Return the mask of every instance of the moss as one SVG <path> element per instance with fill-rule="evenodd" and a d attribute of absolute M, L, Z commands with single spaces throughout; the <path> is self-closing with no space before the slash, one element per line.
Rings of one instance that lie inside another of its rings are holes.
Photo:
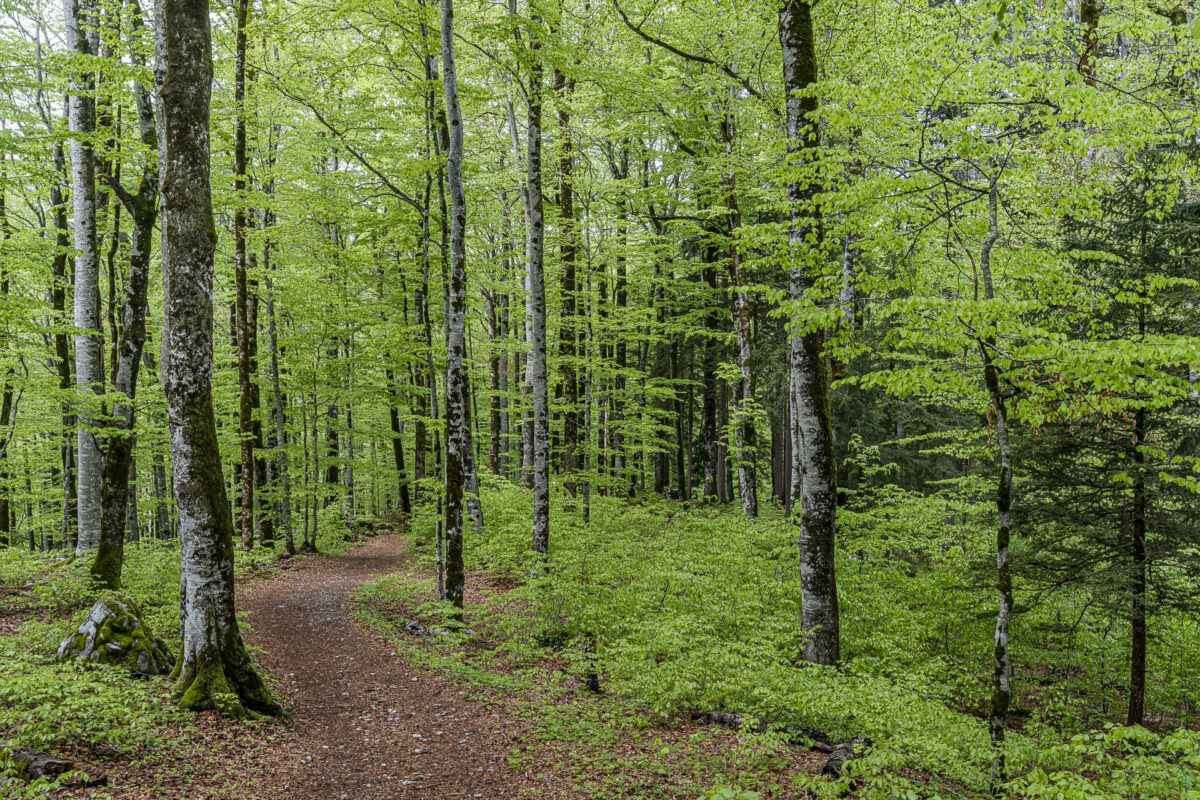
<path fill-rule="evenodd" d="M 99 548 L 96 558 L 90 570 L 91 577 L 95 583 L 101 587 L 112 590 L 119 590 L 122 586 L 121 577 L 123 562 L 123 548 L 112 546 Z"/>
<path fill-rule="evenodd" d="M 180 708 L 193 711 L 216 710 L 224 716 L 233 719 L 245 719 L 249 715 L 226 676 L 224 667 L 219 659 L 209 659 L 198 663 L 194 661 L 183 667 L 181 674 L 172 691 L 172 697 L 177 700 Z"/>

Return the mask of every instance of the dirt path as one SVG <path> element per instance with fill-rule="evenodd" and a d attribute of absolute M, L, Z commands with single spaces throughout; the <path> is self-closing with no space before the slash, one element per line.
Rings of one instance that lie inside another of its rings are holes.
<path fill-rule="evenodd" d="M 367 634 L 352 619 L 349 595 L 353 587 L 397 569 L 403 541 L 398 533 L 369 539 L 347 556 L 320 558 L 244 589 L 237 605 L 249 614 L 249 643 L 265 651 L 258 654 L 259 663 L 276 682 L 282 701 L 293 715 L 298 746 L 290 761 L 256 788 L 254 796 L 275 799 L 352 800 L 517 797 L 519 777 L 507 768 L 506 756 L 515 742 L 501 712 L 468 700 L 457 688 L 437 677 L 410 669 L 386 643 Z"/>

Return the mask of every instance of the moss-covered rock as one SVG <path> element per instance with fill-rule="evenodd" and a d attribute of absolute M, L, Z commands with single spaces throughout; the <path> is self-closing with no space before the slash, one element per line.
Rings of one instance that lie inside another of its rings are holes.
<path fill-rule="evenodd" d="M 78 660 L 93 663 L 107 663 L 123 666 L 137 672 L 154 675 L 169 674 L 174 664 L 174 657 L 165 641 L 150 631 L 136 602 L 129 596 L 109 591 L 94 606 L 76 632 L 64 639 L 57 652 L 57 661 Z"/>

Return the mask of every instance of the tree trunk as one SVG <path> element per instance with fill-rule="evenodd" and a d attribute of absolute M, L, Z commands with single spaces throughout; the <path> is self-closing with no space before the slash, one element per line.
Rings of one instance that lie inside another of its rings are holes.
<path fill-rule="evenodd" d="M 11 544 L 10 508 L 12 504 L 8 466 L 8 445 L 11 439 L 8 428 L 13 422 L 14 394 L 14 368 L 7 366 L 0 377 L 0 548 Z M 6 307 L 10 300 L 10 278 L 7 265 L 10 259 L 9 246 L 11 234 L 5 201 L 4 191 L 0 189 L 0 241 L 2 245 L 0 252 L 0 297 Z M 11 346 L 6 331 L 0 331 L 0 344 L 7 348 Z"/>
<path fill-rule="evenodd" d="M 133 238 L 125 303 L 122 314 L 114 388 L 119 397 L 113 408 L 104 474 L 101 534 L 91 572 L 94 579 L 102 585 L 115 589 L 120 587 L 129 490 L 128 477 L 133 458 L 135 415 L 134 402 L 146 335 L 147 298 L 155 221 L 157 217 L 158 175 L 154 168 L 146 167 L 136 196 L 131 196 L 121 188 L 117 193 L 126 204 L 133 220 Z M 155 134 L 153 128 L 143 131 L 143 141 L 154 142 Z"/>
<path fill-rule="evenodd" d="M 736 235 L 741 223 L 736 187 L 736 176 L 731 162 L 727 176 L 726 206 L 728 213 L 728 225 L 732 310 L 732 315 L 735 332 L 740 380 L 735 392 L 734 425 L 734 444 L 736 452 L 739 497 L 745 515 L 752 519 L 758 516 L 756 434 L 753 413 L 755 382 L 755 364 L 753 350 L 749 288 L 736 239 Z M 730 111 L 725 116 L 722 126 L 727 156 L 732 159 L 735 136 L 735 119 Z"/>
<path fill-rule="evenodd" d="M 208 0 L 177 0 L 159 5 L 159 59 L 156 76 L 162 112 L 163 224 L 165 242 L 165 382 L 174 463 L 175 491 L 181 526 L 181 607 L 182 653 L 177 663 L 174 694 L 182 707 L 195 710 L 216 708 L 233 715 L 243 715 L 246 709 L 272 714 L 283 713 L 255 671 L 243 643 L 235 613 L 233 571 L 233 528 L 220 462 L 210 379 L 212 372 L 212 287 L 216 238 L 212 211 L 208 124 L 213 73 Z"/>
<path fill-rule="evenodd" d="M 403 432 L 399 413 L 400 393 L 396 386 L 395 374 L 389 369 L 385 369 L 385 375 L 389 388 L 392 393 L 392 400 L 389 406 L 389 417 L 391 426 L 393 455 L 397 476 L 397 482 L 399 509 L 401 515 L 406 521 L 412 512 L 412 504 L 406 472 L 403 445 Z"/>
<path fill-rule="evenodd" d="M 50 192 L 53 219 L 56 234 L 55 241 L 56 254 L 52 263 L 51 304 L 55 319 L 65 321 L 65 312 L 69 240 L 65 198 L 59 181 L 55 180 L 51 185 Z M 61 451 L 62 507 L 61 541 L 64 548 L 73 548 L 74 532 L 77 521 L 74 449 L 69 432 L 75 427 L 75 417 L 69 401 L 61 405 L 62 433 Z M 72 385 L 70 346 L 65 326 L 60 324 L 54 336 L 55 351 L 54 362 L 62 395 L 66 397 Z M 65 158 L 61 142 L 54 145 L 55 174 L 65 182 Z"/>
<path fill-rule="evenodd" d="M 78 439 L 76 467 L 77 481 L 77 554 L 97 549 L 100 541 L 103 457 L 93 431 L 97 424 L 92 417 L 93 396 L 103 394 L 104 386 L 99 293 L 99 274 L 94 151 L 87 139 L 95 128 L 95 101 L 90 95 L 93 82 L 91 74 L 73 75 L 69 118 L 74 206 L 74 235 L 75 287 L 74 304 L 76 385 L 79 392 Z M 94 55 L 87 26 L 94 26 L 96 11 L 90 0 L 63 0 L 68 48 L 82 60 Z"/>
<path fill-rule="evenodd" d="M 611 441 L 613 452 L 613 472 L 619 482 L 618 486 L 621 491 L 627 491 L 632 488 L 632 476 L 627 473 L 627 461 L 625 427 L 626 382 L 625 369 L 627 365 L 626 317 L 625 310 L 628 306 L 627 265 L 628 234 L 627 205 L 622 195 L 618 195 L 616 206 L 616 224 L 617 250 L 615 260 L 615 277 L 613 289 L 615 341 L 614 348 L 615 373 L 613 383 L 609 420 L 612 431 Z M 623 181 L 629 177 L 628 148 L 622 145 L 617 163 L 612 166 L 613 178 Z"/>
<path fill-rule="evenodd" d="M 501 402 L 500 389 L 501 356 L 499 346 L 500 335 L 495 292 L 489 291 L 485 293 L 488 346 L 489 376 L 489 432 L 490 436 L 489 455 L 489 469 L 495 475 L 500 475 L 501 413 L 500 406 Z"/>
<path fill-rule="evenodd" d="M 275 506 L 278 512 L 277 518 L 283 529 L 285 550 L 289 556 L 296 554 L 291 517 L 291 500 L 286 409 L 280 383 L 279 350 L 276 325 L 274 284 L 271 275 L 274 267 L 269 258 L 271 245 L 269 241 L 264 246 L 264 266 L 268 272 L 266 278 L 269 352 L 274 414 L 274 463 L 283 496 L 276 501 Z"/>
<path fill-rule="evenodd" d="M 550 488 L 549 459 L 550 441 L 546 320 L 547 315 L 543 259 L 544 247 L 544 215 L 542 193 L 542 92 L 543 70 L 540 52 L 541 44 L 538 36 L 530 36 L 531 62 L 528 101 L 528 129 L 527 133 L 529 216 L 527 251 L 531 317 L 530 371 L 533 399 L 533 478 L 534 500 L 532 546 L 535 553 L 548 553 L 550 516 Z"/>
<path fill-rule="evenodd" d="M 453 0 L 441 0 L 441 37 L 447 122 L 449 127 L 449 142 L 446 167 L 451 204 L 450 261 L 446 327 L 447 337 L 447 355 L 445 409 L 446 431 L 445 492 L 445 531 L 446 553 L 444 597 L 459 609 L 463 606 L 464 580 L 463 553 L 464 489 L 468 439 L 467 392 L 465 381 L 465 315 L 466 293 L 465 248 L 465 199 L 462 180 L 463 138 L 461 113 L 459 103 L 453 33 Z"/>
<path fill-rule="evenodd" d="M 997 349 L 995 339 L 987 338 L 978 341 L 984 366 L 984 379 L 996 427 L 996 438 L 1000 459 L 1000 473 L 996 492 L 997 526 L 996 543 L 997 587 L 1000 597 L 994 635 L 992 692 L 989 719 L 989 732 L 993 750 L 993 761 L 991 775 L 991 791 L 994 796 L 1001 796 L 1006 778 L 1006 768 L 1004 748 L 1007 715 L 1011 698 L 1011 664 L 1009 642 L 1009 630 L 1013 606 L 1013 593 L 1009 549 L 1011 530 L 1012 457 L 1006 405 L 1000 382 L 1000 374 L 993 359 Z M 994 301 L 994 289 L 990 264 L 991 251 L 998 238 L 998 191 L 994 179 L 988 191 L 989 230 L 981 247 L 979 263 L 986 301 Z"/>
<path fill-rule="evenodd" d="M 789 368 L 793 408 L 791 423 L 794 446 L 791 470 L 792 497 L 800 501 L 799 515 L 802 599 L 802 628 L 808 635 L 803 657 L 810 662 L 832 665 L 840 659 L 839 610 L 834 556 L 836 502 L 835 469 L 826 367 L 822 354 L 822 335 L 816 330 L 791 332 Z M 798 1 L 785 3 L 779 11 L 779 37 L 782 47 L 788 147 L 793 167 L 805 167 L 818 157 L 817 98 L 806 90 L 819 79 L 810 4 Z M 815 281 L 821 259 L 821 227 L 818 208 L 812 203 L 818 188 L 815 176 L 789 183 L 788 190 L 790 206 L 789 247 L 791 260 L 789 293 L 791 301 L 799 305 Z"/>
<path fill-rule="evenodd" d="M 702 372 L 701 438 L 700 445 L 704 463 L 704 498 L 717 498 L 719 493 L 719 448 L 720 438 L 717 419 L 718 409 L 718 391 L 717 368 L 720 357 L 719 317 L 715 308 L 710 307 L 706 317 L 709 335 L 704 341 Z M 717 290 L 716 270 L 712 265 L 715 255 L 706 248 L 705 257 L 706 265 L 702 271 L 702 278 L 706 283 L 710 295 L 715 295 Z"/>
<path fill-rule="evenodd" d="M 562 307 L 560 327 L 560 349 L 564 404 L 562 452 L 562 467 L 567 491 L 575 495 L 576 483 L 572 476 L 578 469 L 579 429 L 580 425 L 579 386 L 576 369 L 578 330 L 577 316 L 576 241 L 577 234 L 573 203 L 573 146 L 570 127 L 571 102 L 574 90 L 574 81 L 556 68 L 554 85 L 558 96 L 558 123 L 562 142 L 559 163 L 560 182 L 559 203 L 561 222 L 561 245 L 560 250 Z"/>
<path fill-rule="evenodd" d="M 131 456 L 129 466 L 127 478 L 128 482 L 128 496 L 126 508 L 126 541 L 136 542 L 140 540 L 140 525 L 137 492 L 138 471 L 135 457 Z"/>

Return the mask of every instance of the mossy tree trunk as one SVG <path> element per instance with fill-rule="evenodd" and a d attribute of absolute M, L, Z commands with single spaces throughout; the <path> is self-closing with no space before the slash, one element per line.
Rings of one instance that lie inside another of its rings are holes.
<path fill-rule="evenodd" d="M 122 313 L 114 386 L 119 398 L 114 405 L 104 471 L 100 541 L 91 570 L 92 577 L 110 589 L 120 589 L 124 538 L 129 517 L 130 499 L 130 476 L 133 470 L 135 407 L 134 402 L 146 335 L 147 296 L 154 229 L 158 213 L 159 177 L 157 167 L 152 164 L 144 168 L 136 195 L 131 195 L 114 176 L 105 175 L 107 182 L 133 218 L 133 231 L 125 303 Z M 157 139 L 152 101 L 149 92 L 142 90 L 137 97 L 140 138 L 145 145 L 154 147 Z M 134 3 L 132 19 L 131 51 L 135 64 L 143 61 L 135 44 L 135 34 L 142 28 L 140 11 Z"/>
<path fill-rule="evenodd" d="M 101 584 L 112 589 L 120 588 L 124 537 L 128 515 L 130 466 L 133 462 L 135 410 L 134 402 L 146 333 L 147 293 L 154 226 L 157 215 L 158 175 L 154 168 L 148 167 L 143 175 L 137 195 L 132 197 L 118 184 L 114 184 L 118 196 L 126 205 L 134 221 L 134 228 L 126 299 L 122 315 L 115 388 L 121 398 L 114 406 L 105 463 L 100 540 L 90 574 Z M 155 134 L 152 128 L 142 136 L 153 143 Z"/>
<path fill-rule="evenodd" d="M 164 260 L 166 362 L 164 372 L 181 539 L 181 597 L 182 655 L 177 662 L 175 694 L 182 707 L 195 710 L 216 708 L 233 715 L 243 715 L 247 709 L 275 715 L 282 711 L 253 668 L 243 642 L 235 613 L 233 571 L 234 540 L 231 513 L 221 469 L 211 388 L 213 319 L 211 302 L 216 238 L 212 209 L 210 175 L 209 120 L 212 74 L 209 4 L 206 0 L 174 0 L 159 6 L 160 63 L 156 70 L 162 117 L 160 164 L 163 172 L 163 228 L 167 245 Z"/>

